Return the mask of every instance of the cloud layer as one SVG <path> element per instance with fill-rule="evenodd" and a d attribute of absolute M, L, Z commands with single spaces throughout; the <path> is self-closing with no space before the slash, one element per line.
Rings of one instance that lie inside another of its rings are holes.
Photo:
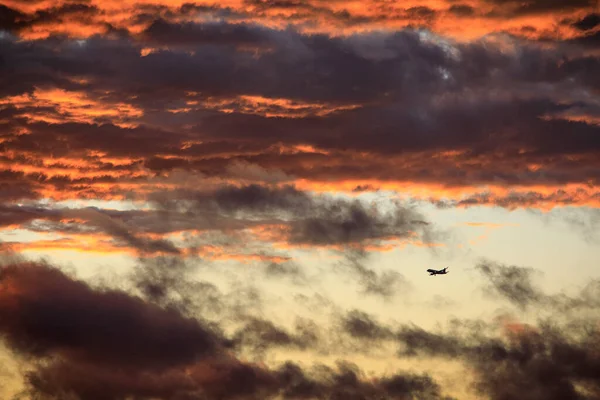
<path fill-rule="evenodd" d="M 250 2 L 245 17 L 235 4 L 228 8 L 188 4 L 180 7 L 141 5 L 123 11 L 135 13 L 139 29 L 98 21 L 117 12 L 100 4 L 59 3 L 47 10 L 4 8 L 2 45 L 3 186 L 21 188 L 2 191 L 5 200 L 48 198 L 123 198 L 135 193 L 142 198 L 159 182 L 182 185 L 169 177 L 181 171 L 215 180 L 249 179 L 253 183 L 267 179 L 299 180 L 306 188 L 350 191 L 356 188 L 422 189 L 424 199 L 456 201 L 460 204 L 495 204 L 507 207 L 551 207 L 558 204 L 597 205 L 598 153 L 597 54 L 581 40 L 591 41 L 598 27 L 591 2 L 483 2 L 479 4 L 449 4 L 446 13 L 461 22 L 478 20 L 503 21 L 551 13 L 573 36 L 528 38 L 496 29 L 476 40 L 456 42 L 431 25 L 423 31 L 410 28 L 383 31 L 363 30 L 340 36 L 326 29 L 311 33 L 294 26 L 283 28 L 268 24 L 264 18 L 304 18 L 316 11 L 325 18 L 372 19 L 372 15 L 357 16 L 340 4 Z M 25 32 L 39 26 L 49 29 L 60 21 L 68 31 L 70 22 L 103 28 L 91 35 L 28 37 Z M 407 7 L 403 14 L 425 21 L 441 12 L 424 6 Z M 383 23 L 378 16 L 372 23 Z"/>

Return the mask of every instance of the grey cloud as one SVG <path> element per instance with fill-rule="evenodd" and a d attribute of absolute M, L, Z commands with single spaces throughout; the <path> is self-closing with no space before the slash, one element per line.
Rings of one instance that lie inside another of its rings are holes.
<path fill-rule="evenodd" d="M 394 298 L 400 294 L 406 294 L 411 288 L 410 284 L 401 273 L 391 270 L 386 270 L 379 272 L 372 269 L 367 266 L 369 254 L 364 250 L 346 249 L 343 254 L 345 259 L 341 264 L 345 271 L 357 279 L 363 294 L 379 297 L 384 300 L 388 301 Z"/>
<path fill-rule="evenodd" d="M 181 251 L 167 240 L 159 239 L 152 239 L 140 238 L 132 232 L 131 228 L 127 227 L 124 223 L 112 218 L 108 215 L 101 212 L 100 210 L 92 208 L 87 208 L 83 209 L 64 210 L 62 213 L 66 217 L 87 219 L 93 224 L 98 226 L 108 234 L 123 241 L 130 246 L 143 253 L 163 252 L 177 254 Z"/>
<path fill-rule="evenodd" d="M 387 238 L 405 238 L 415 234 L 418 239 L 426 233 L 435 236 L 434 231 L 415 208 L 397 202 L 393 203 L 389 212 L 382 212 L 375 203 L 370 208 L 358 200 L 335 199 L 326 195 L 311 195 L 288 185 L 279 188 L 252 184 L 241 187 L 224 187 L 213 192 L 190 194 L 189 198 L 195 201 L 194 209 L 199 211 L 215 205 L 221 213 L 239 216 L 249 213 L 279 220 L 290 227 L 288 239 L 290 243 L 319 245 L 361 243 L 370 240 L 381 240 Z"/>
<path fill-rule="evenodd" d="M 146 43 L 153 45 L 162 45 L 192 47 L 194 48 L 201 45 L 225 45 L 261 47 L 268 48 L 275 44 L 273 32 L 258 25 L 221 23 L 209 23 L 203 24 L 189 23 L 177 24 L 160 19 L 155 21 L 142 32 L 141 35 Z"/>
<path fill-rule="evenodd" d="M 489 280 L 491 289 L 501 296 L 507 299 L 523 309 L 527 308 L 532 303 L 538 303 L 543 299 L 543 295 L 533 283 L 532 278 L 535 271 L 531 268 L 520 267 L 516 266 L 507 266 L 486 261 L 476 265 L 476 269 L 480 271 L 485 278 Z"/>
<path fill-rule="evenodd" d="M 563 293 L 557 294 L 548 294 L 538 287 L 533 277 L 542 272 L 531 268 L 522 267 L 511 265 L 509 266 L 485 260 L 478 264 L 476 268 L 488 282 L 487 289 L 495 295 L 505 298 L 523 310 L 530 309 L 546 309 L 569 313 L 576 311 L 594 310 L 600 307 L 600 302 L 593 298 L 600 288 L 600 280 L 592 279 L 584 286 L 576 296 L 571 296 Z"/>
<path fill-rule="evenodd" d="M 388 338 L 389 339 L 392 335 L 392 331 L 388 328 L 382 325 L 370 315 L 363 311 L 357 310 L 350 310 L 342 319 L 342 324 L 341 328 L 352 337 L 369 341 L 377 341 Z"/>

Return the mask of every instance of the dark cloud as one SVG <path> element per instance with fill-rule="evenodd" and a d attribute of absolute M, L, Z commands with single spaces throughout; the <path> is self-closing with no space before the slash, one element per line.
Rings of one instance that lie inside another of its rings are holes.
<path fill-rule="evenodd" d="M 598 289 L 597 281 L 587 285 L 575 297 L 561 294 L 545 294 L 531 281 L 531 270 L 514 266 L 491 265 L 487 263 L 477 267 L 492 283 L 493 290 L 520 306 L 541 307 L 548 305 L 551 313 L 547 318 L 538 317 L 537 322 L 530 324 L 520 322 L 516 317 L 502 316 L 493 323 L 485 323 L 481 321 L 452 321 L 449 329 L 433 332 L 414 326 L 402 326 L 396 333 L 400 356 L 424 356 L 458 360 L 474 372 L 475 379 L 473 387 L 477 394 L 493 400 L 507 399 L 516 397 L 529 400 L 556 399 L 568 399 L 589 400 L 596 398 L 600 390 L 600 382 L 597 371 L 600 366 L 597 320 L 595 314 L 580 313 L 598 305 L 592 296 Z"/>
<path fill-rule="evenodd" d="M 583 88 L 600 87 L 597 76 L 597 56 L 564 56 L 571 47 L 565 43 L 564 52 L 511 38 L 511 45 L 520 50 L 511 53 L 492 43 L 482 42 L 440 44 L 414 30 L 333 37 L 222 22 L 187 25 L 185 29 L 222 36 L 223 41 L 234 44 L 238 28 L 248 32 L 244 37 L 270 38 L 272 48 L 258 56 L 229 46 L 197 45 L 192 53 L 167 49 L 140 56 L 141 46 L 132 40 L 92 37 L 81 43 L 54 38 L 22 44 L 5 37 L 2 48 L 4 93 L 11 96 L 33 91 L 35 87 L 61 87 L 68 90 L 83 90 L 96 100 L 129 102 L 145 112 L 133 120 L 141 124 L 135 128 L 121 128 L 95 116 L 97 124 L 71 122 L 62 124 L 26 123 L 26 116 L 43 112 L 38 108 L 11 109 L 10 130 L 29 129 L 30 135 L 10 135 L 2 147 L 13 153 L 33 152 L 35 159 L 46 153 L 61 156 L 83 154 L 90 148 L 117 157 L 138 157 L 135 171 L 143 166 L 161 174 L 178 168 L 220 177 L 231 162 L 249 162 L 268 170 L 276 168 L 294 177 L 323 180 L 346 179 L 381 179 L 452 185 L 502 184 L 584 184 L 598 180 L 598 127 L 592 123 L 565 119 L 583 114 L 589 118 L 598 113 L 589 98 L 581 95 Z M 358 105 L 355 109 L 295 118 L 269 118 L 259 114 L 267 110 L 286 110 L 285 103 L 276 103 L 281 98 L 303 103 L 306 109 L 327 106 Z M 64 191 L 77 184 L 91 186 L 108 181 L 107 175 L 94 181 L 46 182 Z M 289 152 L 278 150 L 278 146 L 309 145 L 329 152 Z M 255 104 L 239 95 L 263 96 L 273 103 Z M 230 113 L 215 111 L 221 101 Z M 456 156 L 440 157 L 439 152 L 457 152 Z M 570 141 L 565 144 L 563 131 L 570 131 Z M 527 163 L 540 166 L 530 170 L 521 167 Z M 163 41 L 167 48 L 170 36 L 166 33 Z M 169 114 L 166 110 L 188 110 Z M 69 142 L 69 152 L 62 143 Z"/>
<path fill-rule="evenodd" d="M 148 301 L 163 307 L 179 310 L 182 314 L 195 316 L 200 315 L 212 315 L 222 313 L 224 309 L 224 295 L 214 284 L 195 278 L 194 275 L 203 264 L 200 260 L 189 257 L 185 259 L 179 255 L 163 255 L 150 257 L 141 257 L 130 275 L 129 279 L 137 291 Z"/>
<path fill-rule="evenodd" d="M 376 341 L 391 337 L 392 333 L 390 329 L 383 326 L 377 321 L 372 318 L 368 313 L 358 310 L 351 310 L 342 318 L 342 329 L 352 337 L 369 341 Z"/>
<path fill-rule="evenodd" d="M 485 0 L 486 2 L 497 6 L 495 10 L 491 15 L 505 16 L 523 16 L 527 15 L 548 13 L 555 12 L 566 12 L 584 9 L 593 9 L 596 5 L 596 0 L 528 0 L 524 1 L 516 0 Z"/>
<path fill-rule="evenodd" d="M 437 11 L 428 7 L 424 6 L 418 6 L 414 7 L 411 7 L 405 10 L 406 13 L 409 18 L 417 18 L 429 19 L 434 17 L 437 13 Z"/>
<path fill-rule="evenodd" d="M 175 24 L 161 19 L 155 21 L 142 32 L 143 41 L 151 45 L 190 46 L 195 47 L 203 45 L 226 45 L 245 46 L 257 48 L 270 47 L 275 38 L 272 31 L 264 28 L 258 25 L 218 23 L 197 24 L 193 23 Z"/>
<path fill-rule="evenodd" d="M 5 30 L 11 32 L 17 31 L 22 25 L 19 21 L 25 17 L 25 14 L 24 14 L 3 4 L 0 7 L 0 29 Z"/>
<path fill-rule="evenodd" d="M 443 396 L 439 385 L 429 376 L 416 374 L 397 374 L 372 380 L 368 383 L 362 380 L 364 375 L 357 366 L 350 363 L 340 362 L 336 369 L 323 366 L 315 369 L 315 373 L 320 377 L 316 379 L 312 377 L 295 364 L 287 363 L 280 369 L 279 376 L 286 385 L 282 396 L 287 399 L 303 399 L 316 398 L 339 399 L 377 399 L 381 398 L 400 399 L 414 399 L 419 398 L 452 400 L 448 397 Z"/>
<path fill-rule="evenodd" d="M 514 209 L 540 206 L 545 204 L 554 206 L 559 205 L 565 206 L 576 205 L 576 198 L 579 197 L 585 199 L 590 202 L 594 202 L 600 198 L 600 193 L 593 191 L 589 191 L 581 188 L 569 193 L 561 188 L 552 193 L 544 194 L 532 191 L 522 192 L 513 192 L 506 195 L 497 195 L 490 193 L 479 193 L 467 196 L 459 201 L 443 201 L 435 202 L 438 207 L 445 208 L 455 206 L 460 206 L 467 207 L 481 205 L 493 205 L 509 209 Z"/>
<path fill-rule="evenodd" d="M 79 218 L 89 220 L 92 224 L 97 226 L 108 234 L 119 240 L 123 241 L 128 245 L 145 254 L 148 253 L 161 252 L 177 254 L 181 251 L 169 241 L 162 239 L 149 239 L 140 237 L 133 233 L 131 228 L 127 227 L 123 222 L 116 220 L 105 214 L 98 209 L 90 208 L 63 211 L 63 215 L 72 218 Z"/>
<path fill-rule="evenodd" d="M 59 213 L 47 209 L 34 207 L 20 206 L 0 205 L 0 226 L 21 225 L 26 224 L 33 220 L 39 219 L 44 220 L 50 218 L 59 218 Z"/>
<path fill-rule="evenodd" d="M 467 17 L 471 16 L 475 13 L 475 9 L 472 7 L 466 4 L 454 4 L 447 10 L 451 13 L 460 17 Z"/>
<path fill-rule="evenodd" d="M 484 277 L 489 280 L 491 289 L 497 294 L 507 299 L 523 309 L 527 308 L 531 303 L 535 304 L 540 302 L 544 296 L 537 288 L 532 279 L 535 270 L 531 268 L 520 267 L 516 266 L 507 266 L 486 261 L 477 265 L 476 269 L 481 272 Z"/>
<path fill-rule="evenodd" d="M 233 186 L 220 188 L 213 192 L 193 194 L 189 195 L 195 202 L 194 210 L 201 211 L 214 205 L 221 214 L 240 216 L 250 214 L 273 220 L 277 219 L 282 223 L 289 225 L 287 240 L 293 244 L 324 245 L 362 243 L 372 240 L 380 240 L 394 238 L 408 238 L 415 234 L 417 238 L 428 240 L 435 236 L 434 230 L 429 228 L 429 224 L 419 212 L 410 206 L 406 206 L 398 202 L 393 202 L 389 212 L 381 211 L 377 204 L 369 206 L 358 200 L 339 199 L 326 195 L 311 195 L 292 186 L 272 187 L 253 184 L 240 187 Z"/>
<path fill-rule="evenodd" d="M 83 3 L 67 3 L 59 6 L 38 10 L 31 14 L 27 14 L 4 5 L 0 5 L 0 30 L 5 30 L 11 32 L 18 32 L 23 29 L 34 27 L 38 25 L 57 24 L 66 22 L 70 19 L 78 18 L 82 22 L 87 21 L 88 23 L 92 22 L 90 17 L 101 11 L 95 6 Z"/>
<path fill-rule="evenodd" d="M 273 322 L 261 318 L 251 317 L 232 335 L 232 341 L 235 345 L 245 349 L 250 349 L 256 355 L 264 354 L 265 351 L 275 347 L 293 349 L 305 350 L 309 348 L 313 348 L 318 344 L 320 337 L 320 333 L 316 324 L 301 320 L 297 321 L 295 332 L 289 332 L 284 328 L 276 326 Z"/>
<path fill-rule="evenodd" d="M 598 368 L 597 345 L 597 333 L 579 328 L 573 336 L 573 327 L 560 329 L 552 324 L 544 324 L 534 327 L 518 323 L 506 326 L 510 340 L 506 341 L 497 337 L 479 336 L 475 339 L 466 340 L 446 334 L 432 334 L 423 330 L 413 330 L 407 341 L 422 353 L 462 360 L 475 371 L 475 379 L 474 388 L 479 395 L 495 400 L 505 399 L 517 397 L 529 400 L 556 399 L 592 400 L 600 387 L 600 382 L 595 374 Z M 406 334 L 400 336 L 402 341 L 407 340 Z"/>
<path fill-rule="evenodd" d="M 7 202 L 26 199 L 38 199 L 40 196 L 37 189 L 39 188 L 38 180 L 44 176 L 41 174 L 33 173 L 27 174 L 23 172 L 5 169 L 0 171 L 0 197 L 3 201 Z"/>
<path fill-rule="evenodd" d="M 390 300 L 400 294 L 406 294 L 411 288 L 410 284 L 401 273 L 391 270 L 376 271 L 368 266 L 369 253 L 363 249 L 347 248 L 343 252 L 344 259 L 341 265 L 345 272 L 354 277 L 358 282 L 361 288 L 363 294 L 379 297 L 384 300 Z"/>
<path fill-rule="evenodd" d="M 593 298 L 600 288 L 600 281 L 596 279 L 589 280 L 576 297 L 564 293 L 558 294 L 547 294 L 537 285 L 533 278 L 535 274 L 542 273 L 532 268 L 509 266 L 489 261 L 483 261 L 475 267 L 489 283 L 487 288 L 488 292 L 504 298 L 524 310 L 529 308 L 554 310 L 569 313 L 576 311 L 594 310 L 600 307 L 600 302 Z"/>
<path fill-rule="evenodd" d="M 440 386 L 427 375 L 399 374 L 369 379 L 354 365 L 342 361 L 336 369 L 319 365 L 312 373 L 290 363 L 272 369 L 240 361 L 227 351 L 231 344 L 237 342 L 261 347 L 265 345 L 309 345 L 316 340 L 316 326 L 300 320 L 292 336 L 265 319 L 252 319 L 228 341 L 220 332 L 171 308 L 164 308 L 118 290 L 95 288 L 70 277 L 58 269 L 44 263 L 23 261 L 18 258 L 4 260 L 0 275 L 0 331 L 12 350 L 26 357 L 32 367 L 26 378 L 26 394 L 33 396 L 64 397 L 109 400 L 129 397 L 171 399 L 189 398 L 250 399 L 271 399 L 282 393 L 285 398 L 361 398 L 365 399 L 426 397 L 432 399 L 443 399 Z"/>
<path fill-rule="evenodd" d="M 277 263 L 271 262 L 266 266 L 264 271 L 265 275 L 271 278 L 278 279 L 287 279 L 295 284 L 300 285 L 304 285 L 308 283 L 309 279 L 306 275 L 305 271 L 300 265 L 293 261 L 287 261 L 289 262 Z"/>
<path fill-rule="evenodd" d="M 595 27 L 600 24 L 600 14 L 596 13 L 592 13 L 585 16 L 572 24 L 574 27 L 582 31 L 585 31 L 593 29 Z"/>
<path fill-rule="evenodd" d="M 45 264 L 25 262 L 21 264 L 10 264 L 2 267 L 1 274 L 2 289 L 0 297 L 1 329 L 12 348 L 22 353 L 34 356 L 61 356 L 73 361 L 103 365 L 126 366 L 151 370 L 190 363 L 218 352 L 221 340 L 217 335 L 194 320 L 184 318 L 176 312 L 165 310 L 122 292 L 110 290 L 102 291 L 95 290 L 82 281 L 73 280 L 58 269 Z"/>
<path fill-rule="evenodd" d="M 411 326 L 402 326 L 396 333 L 396 338 L 400 344 L 400 348 L 398 352 L 400 356 L 413 356 L 423 354 L 435 356 L 440 356 L 455 357 L 461 354 L 464 350 L 464 346 L 460 339 L 443 333 L 433 333 L 413 325 Z"/>

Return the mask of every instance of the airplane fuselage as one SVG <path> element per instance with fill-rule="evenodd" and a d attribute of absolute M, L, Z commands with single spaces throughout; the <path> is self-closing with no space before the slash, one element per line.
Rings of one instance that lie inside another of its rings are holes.
<path fill-rule="evenodd" d="M 446 274 L 448 273 L 447 268 L 445 268 L 441 270 L 437 270 L 429 269 L 426 271 L 430 273 L 430 276 L 434 276 L 439 274 L 441 275 Z"/>

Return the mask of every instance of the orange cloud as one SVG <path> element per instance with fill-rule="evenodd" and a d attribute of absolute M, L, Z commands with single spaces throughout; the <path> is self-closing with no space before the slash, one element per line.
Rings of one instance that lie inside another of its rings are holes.
<path fill-rule="evenodd" d="M 417 26 L 424 26 L 438 33 L 460 40 L 472 40 L 494 32 L 507 32 L 529 38 L 549 37 L 566 39 L 577 35 L 577 31 L 572 25 L 561 21 L 579 19 L 593 10 L 594 3 L 580 1 L 571 5 L 567 2 L 551 2 L 547 5 L 540 1 L 508 2 L 498 2 L 479 0 L 467 0 L 457 3 L 439 0 L 414 0 L 394 2 L 344 0 L 332 2 L 325 2 L 318 0 L 306 0 L 285 4 L 268 1 L 245 2 L 241 0 L 221 1 L 216 7 L 214 2 L 206 0 L 195 1 L 192 7 L 187 0 L 163 0 L 121 1 L 97 0 L 88 2 L 91 8 L 59 13 L 55 11 L 68 2 L 60 0 L 25 2 L 9 0 L 4 3 L 14 9 L 33 16 L 27 19 L 31 22 L 21 29 L 21 36 L 28 39 L 44 38 L 51 34 L 66 34 L 75 38 L 85 38 L 95 34 L 109 34 L 112 29 L 124 29 L 134 34 L 139 34 L 150 25 L 153 19 L 135 17 L 143 12 L 147 15 L 155 12 L 154 18 L 167 18 L 176 23 L 209 21 L 220 16 L 219 11 L 236 12 L 236 22 L 256 22 L 270 27 L 283 29 L 291 24 L 307 33 L 322 32 L 344 35 L 376 29 L 398 29 Z M 36 21 L 35 13 L 54 8 L 54 17 Z M 199 12 L 192 12 L 196 6 Z"/>
<path fill-rule="evenodd" d="M 39 109 L 50 109 L 54 111 L 36 111 L 23 114 L 30 122 L 46 122 L 52 124 L 69 122 L 88 123 L 94 123 L 100 118 L 109 118 L 112 124 L 123 127 L 133 127 L 138 126 L 134 121 L 143 115 L 143 110 L 126 103 L 110 101 L 107 94 L 98 94 L 93 97 L 90 93 L 73 91 L 55 88 L 36 88 L 33 93 L 7 97 L 0 99 L 0 105 L 11 105 L 18 110 L 26 108 Z"/>

